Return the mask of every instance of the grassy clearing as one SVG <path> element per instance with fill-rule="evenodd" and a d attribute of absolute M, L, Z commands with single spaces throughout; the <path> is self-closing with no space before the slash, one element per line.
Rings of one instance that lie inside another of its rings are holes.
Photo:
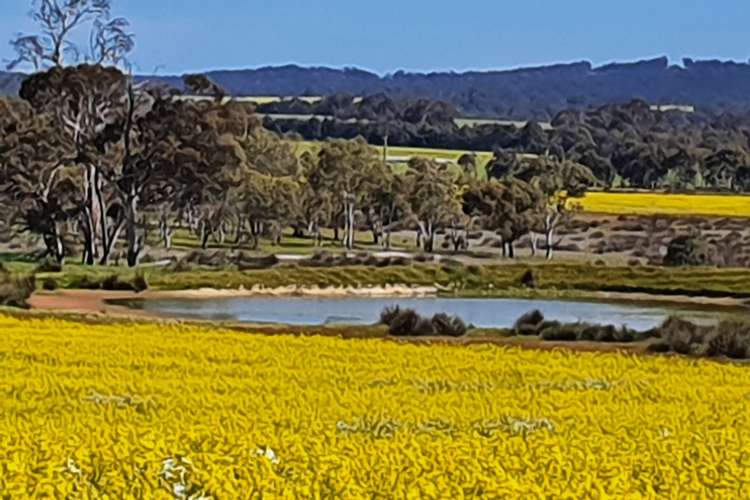
<path fill-rule="evenodd" d="M 192 268 L 181 272 L 168 268 L 141 268 L 151 290 L 177 290 L 207 288 L 231 289 L 260 287 L 269 288 L 294 286 L 303 287 L 360 287 L 393 285 L 436 286 L 447 296 L 484 297 L 546 297 L 573 298 L 594 292 L 645 293 L 670 296 L 681 295 L 709 297 L 750 297 L 750 269 L 631 267 L 602 267 L 571 263 L 540 264 L 532 263 L 475 266 L 419 264 L 378 268 L 365 266 L 319 267 L 306 267 L 298 265 L 283 265 L 268 269 L 239 271 L 235 269 Z M 68 265 L 62 273 L 38 273 L 37 281 L 54 280 L 59 288 L 77 289 L 79 283 L 101 280 L 116 275 L 124 282 L 131 282 L 137 278 L 137 272 L 126 268 Z M 33 272 L 33 264 L 14 262 L 5 265 L 19 272 Z M 522 278 L 530 270 L 533 276 L 533 287 L 524 287 Z"/>
<path fill-rule="evenodd" d="M 572 201 L 580 204 L 584 212 L 614 214 L 652 215 L 656 214 L 665 215 L 686 216 L 691 215 L 733 217 L 750 217 L 750 196 L 736 195 L 682 194 L 652 193 L 628 193 L 590 192 L 585 197 Z"/>
<path fill-rule="evenodd" d="M 210 239 L 207 247 L 208 251 L 221 250 L 240 250 L 244 252 L 258 254 L 285 254 L 308 255 L 321 250 L 334 253 L 342 253 L 348 250 L 342 246 L 340 241 L 334 239 L 334 230 L 326 228 L 321 229 L 322 247 L 316 247 L 310 237 L 294 237 L 291 229 L 285 229 L 280 245 L 276 245 L 264 238 L 260 240 L 258 248 L 253 250 L 248 242 L 244 242 L 238 247 L 233 236 L 228 236 L 223 244 Z M 186 250 L 202 250 L 201 242 L 196 238 L 195 234 L 185 229 L 175 229 L 172 242 L 174 248 Z M 358 251 L 384 251 L 381 245 L 372 242 L 372 231 L 359 230 L 355 232 L 356 247 Z M 396 251 L 403 250 L 418 251 L 415 242 L 415 236 L 409 234 L 397 233 L 392 236 L 392 250 Z M 159 249 L 162 243 L 154 233 L 149 241 L 154 249 Z"/>
<path fill-rule="evenodd" d="M 193 271 L 186 273 L 176 273 L 165 270 L 153 270 L 148 281 L 153 287 L 167 289 L 218 287 L 231 288 L 261 286 L 269 287 L 286 286 L 378 286 L 401 284 L 420 286 L 438 285 L 452 293 L 486 296 L 513 294 L 518 290 L 522 292 L 575 290 L 583 291 L 639 292 L 672 295 L 678 294 L 719 297 L 724 296 L 750 297 L 750 270 L 723 269 L 672 269 L 644 267 L 617 267 L 595 268 L 573 264 L 532 265 L 519 264 L 477 267 L 420 265 L 379 268 L 360 266 L 333 268 L 312 268 L 293 266 L 285 266 L 267 270 L 243 271 Z M 536 284 L 533 290 L 522 288 L 522 277 L 530 268 L 533 272 Z"/>
<path fill-rule="evenodd" d="M 476 155 L 477 159 L 477 170 L 479 174 L 485 173 L 485 167 L 493 160 L 493 153 L 489 152 L 460 150 L 436 149 L 425 148 L 403 147 L 396 147 L 392 146 L 388 148 L 388 154 L 389 162 L 394 163 L 397 168 L 402 165 L 406 164 L 411 158 L 418 157 L 433 159 L 440 162 L 444 162 L 454 166 L 458 167 L 458 160 L 465 154 Z M 297 143 L 297 153 L 301 154 L 306 151 L 312 154 L 318 154 L 323 143 L 311 141 L 301 141 Z M 383 155 L 384 146 L 370 146 L 381 156 Z"/>

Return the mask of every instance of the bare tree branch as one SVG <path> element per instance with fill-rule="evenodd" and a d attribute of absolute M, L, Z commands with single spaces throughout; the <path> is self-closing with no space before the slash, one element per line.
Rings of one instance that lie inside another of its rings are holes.
<path fill-rule="evenodd" d="M 127 64 L 126 56 L 134 47 L 134 36 L 127 32 L 130 23 L 122 17 L 110 20 L 111 0 L 33 0 L 30 17 L 39 26 L 40 34 L 17 34 L 10 43 L 16 53 L 16 58 L 7 63 L 8 69 L 14 69 L 25 64 L 31 65 L 36 70 L 52 67 L 62 67 L 69 61 L 78 62 L 81 58 L 81 51 L 70 39 L 73 31 L 91 23 L 89 53 L 84 59 L 100 64 Z"/>

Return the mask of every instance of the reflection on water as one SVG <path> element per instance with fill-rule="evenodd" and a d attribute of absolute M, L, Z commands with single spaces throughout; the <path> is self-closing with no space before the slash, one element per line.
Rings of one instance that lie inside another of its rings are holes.
<path fill-rule="evenodd" d="M 722 318 L 720 313 L 656 305 L 647 305 L 549 300 L 498 299 L 395 298 L 353 298 L 273 297 L 194 299 L 166 299 L 146 300 L 132 305 L 141 309 L 167 316 L 201 319 L 226 320 L 253 323 L 277 323 L 298 325 L 347 324 L 372 324 L 378 321 L 380 313 L 385 307 L 397 305 L 414 309 L 425 316 L 441 312 L 460 316 L 465 321 L 478 327 L 495 328 L 506 328 L 511 326 L 519 316 L 534 309 L 540 309 L 547 319 L 568 322 L 582 321 L 601 324 L 626 325 L 632 329 L 645 330 L 658 325 L 670 315 L 676 315 L 698 323 L 713 323 Z"/>

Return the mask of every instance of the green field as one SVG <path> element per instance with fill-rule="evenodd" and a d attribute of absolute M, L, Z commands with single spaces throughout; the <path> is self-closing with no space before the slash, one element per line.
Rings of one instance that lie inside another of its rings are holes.
<path fill-rule="evenodd" d="M 346 265 L 335 267 L 309 267 L 293 264 L 258 270 L 239 270 L 228 262 L 224 268 L 191 266 L 178 270 L 172 267 L 141 267 L 139 271 L 115 266 L 85 266 L 69 263 L 62 272 L 37 272 L 37 263 L 30 259 L 22 260 L 16 254 L 0 255 L 4 267 L 15 274 L 36 273 L 39 287 L 46 280 L 53 280 L 59 288 L 82 288 L 81 283 L 94 283 L 116 275 L 125 281 L 132 280 L 138 271 L 144 273 L 151 288 L 166 290 L 196 289 L 201 288 L 249 289 L 258 286 L 274 288 L 289 286 L 312 287 L 358 287 L 391 285 L 436 286 L 449 295 L 488 297 L 537 297 L 576 298 L 594 292 L 645 293 L 668 296 L 686 295 L 690 296 L 750 298 L 750 269 L 678 268 L 615 266 L 593 266 L 588 263 L 561 262 L 555 263 L 510 262 L 468 266 L 455 262 L 436 264 L 395 265 L 385 267 Z M 522 286 L 522 276 L 529 271 L 534 274 L 534 289 Z"/>
<path fill-rule="evenodd" d="M 458 160 L 465 154 L 472 154 L 477 156 L 477 174 L 478 178 L 482 179 L 486 178 L 486 168 L 493 159 L 493 152 L 479 151 L 456 150 L 423 148 L 390 146 L 388 149 L 388 163 L 392 165 L 397 172 L 403 170 L 410 159 L 417 157 L 432 159 L 458 169 Z M 305 152 L 309 152 L 315 155 L 319 153 L 323 143 L 312 141 L 301 141 L 296 143 L 297 153 L 301 154 Z M 370 146 L 377 151 L 378 155 L 383 156 L 384 146 Z"/>

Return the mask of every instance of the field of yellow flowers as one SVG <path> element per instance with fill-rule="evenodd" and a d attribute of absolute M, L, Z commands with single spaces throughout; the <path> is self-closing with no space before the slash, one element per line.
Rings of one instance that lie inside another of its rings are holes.
<path fill-rule="evenodd" d="M 736 195 L 684 194 L 673 194 L 648 192 L 638 193 L 611 192 L 589 192 L 583 198 L 571 199 L 571 203 L 580 206 L 584 212 L 612 214 L 656 215 L 685 215 L 731 217 L 750 217 L 750 196 Z"/>
<path fill-rule="evenodd" d="M 177 324 L 84 324 L 65 320 L 0 316 L 0 498 L 261 498 L 462 498 L 478 496 L 516 498 L 652 497 L 681 498 L 715 497 L 750 498 L 750 385 L 749 367 L 676 358 L 511 349 L 492 346 L 409 345 L 377 340 L 252 335 Z"/>

